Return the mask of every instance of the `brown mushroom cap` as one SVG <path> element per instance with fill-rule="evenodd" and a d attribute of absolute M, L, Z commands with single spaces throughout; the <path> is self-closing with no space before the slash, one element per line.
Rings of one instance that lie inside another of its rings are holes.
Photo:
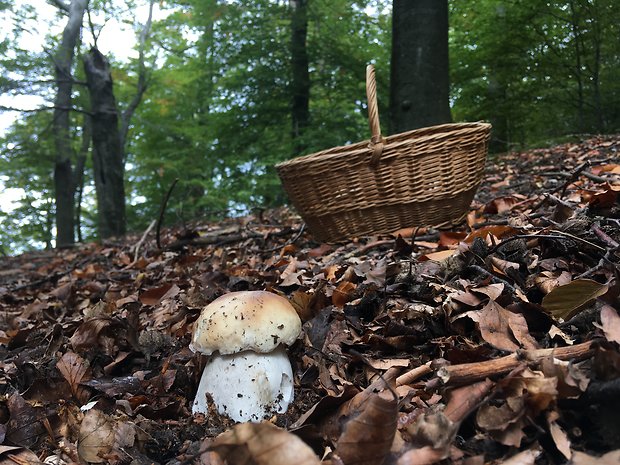
<path fill-rule="evenodd" d="M 226 294 L 218 298 L 205 307 L 195 323 L 193 335 L 190 348 L 194 351 L 210 354 L 217 351 L 221 354 L 231 354 L 246 350 L 264 353 L 273 351 L 279 344 L 290 345 L 297 339 L 301 331 L 301 320 L 287 299 L 272 293 L 264 291 L 240 291 Z"/>

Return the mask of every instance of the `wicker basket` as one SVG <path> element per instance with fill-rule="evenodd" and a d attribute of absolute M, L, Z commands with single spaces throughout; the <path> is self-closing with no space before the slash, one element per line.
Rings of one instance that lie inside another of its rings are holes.
<path fill-rule="evenodd" d="M 487 151 L 491 125 L 483 122 L 446 124 L 409 131 L 383 138 L 380 129 L 376 98 L 376 86 L 373 66 L 369 64 L 366 74 L 369 120 L 372 140 L 329 149 L 278 164 L 276 168 L 289 197 L 317 240 L 333 242 L 364 235 L 395 231 L 403 227 L 424 226 L 446 226 L 461 221 L 468 209 L 482 178 Z"/>

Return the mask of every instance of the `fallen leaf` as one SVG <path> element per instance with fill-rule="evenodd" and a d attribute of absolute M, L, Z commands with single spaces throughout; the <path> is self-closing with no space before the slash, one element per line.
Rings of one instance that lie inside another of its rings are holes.
<path fill-rule="evenodd" d="M 527 450 L 518 453 L 508 459 L 501 462 L 502 465 L 535 465 L 536 460 L 541 453 L 541 449 L 539 447 Z"/>
<path fill-rule="evenodd" d="M 620 317 L 614 308 L 608 305 L 604 305 L 601 311 L 601 323 L 603 331 L 607 340 L 614 343 L 620 344 Z"/>
<path fill-rule="evenodd" d="M 43 409 L 39 407 L 34 407 L 27 402 L 20 394 L 14 393 L 7 399 L 7 405 L 10 415 L 10 419 L 7 426 L 6 437 L 10 443 L 25 447 L 30 447 L 36 444 L 46 433 L 43 423 L 46 419 Z"/>
<path fill-rule="evenodd" d="M 180 288 L 175 284 L 166 284 L 159 287 L 149 289 L 141 293 L 139 297 L 140 302 L 145 305 L 155 306 L 162 302 L 163 300 L 171 298 L 175 296 L 180 292 Z"/>
<path fill-rule="evenodd" d="M 620 449 L 613 451 L 609 452 L 601 456 L 595 456 L 584 453 L 578 451 L 574 452 L 570 465 L 618 465 L 620 462 Z"/>
<path fill-rule="evenodd" d="M 91 409 L 86 412 L 80 426 L 78 442 L 78 451 L 81 458 L 87 462 L 98 463 L 106 462 L 105 455 L 109 453 L 112 449 L 115 441 L 115 423 L 110 417 L 99 410 L 95 409 Z"/>
<path fill-rule="evenodd" d="M 457 253 L 457 249 L 447 249 L 441 251 L 433 252 L 425 254 L 419 257 L 419 261 L 424 261 L 429 260 L 436 261 L 440 262 Z"/>
<path fill-rule="evenodd" d="M 556 272 L 544 271 L 534 278 L 534 282 L 536 286 L 539 290 L 545 294 L 549 293 L 554 289 L 561 286 L 571 283 L 571 275 L 568 271 Z"/>
<path fill-rule="evenodd" d="M 538 348 L 538 345 L 533 337 L 529 333 L 526 320 L 522 314 L 512 312 L 504 308 L 491 299 L 483 309 L 470 311 L 458 316 L 457 318 L 468 317 L 478 323 L 482 338 L 489 344 L 498 349 L 514 352 L 521 347 L 528 349 L 533 349 Z"/>
<path fill-rule="evenodd" d="M 557 422 L 559 416 L 557 412 L 548 412 L 547 417 L 549 427 L 549 431 L 552 438 L 558 451 L 569 461 L 572 455 L 571 448 L 571 444 L 567 434 L 561 427 Z"/>
<path fill-rule="evenodd" d="M 268 422 L 260 423 L 242 423 L 218 436 L 208 448 L 214 451 L 228 464 L 266 465 L 288 465 L 292 464 L 307 465 L 320 465 L 320 461 L 312 449 L 298 437 Z"/>
<path fill-rule="evenodd" d="M 381 465 L 389 452 L 395 435 L 397 426 L 398 400 L 390 391 L 383 391 L 380 393 L 372 395 L 352 413 L 350 417 L 344 420 L 343 430 L 336 444 L 335 453 L 342 459 L 345 464 L 374 465 Z M 359 447 L 362 443 L 366 447 Z"/>
<path fill-rule="evenodd" d="M 516 229 L 510 226 L 498 225 L 493 225 L 491 226 L 486 226 L 478 229 L 470 233 L 465 237 L 464 242 L 468 243 L 472 243 L 476 238 L 480 238 L 485 239 L 487 236 L 492 235 L 500 239 L 514 235 L 518 232 Z"/>
<path fill-rule="evenodd" d="M 580 279 L 572 281 L 568 284 L 554 288 L 551 292 L 544 297 L 542 301 L 542 305 L 543 309 L 557 319 L 568 320 L 588 305 L 593 300 L 605 294 L 608 290 L 608 286 L 589 279 Z"/>
<path fill-rule="evenodd" d="M 0 465 L 28 465 L 30 464 L 35 465 L 41 463 L 37 455 L 30 450 L 19 446 L 0 445 Z"/>
<path fill-rule="evenodd" d="M 84 380 L 88 371 L 88 363 L 81 357 L 73 352 L 66 352 L 56 364 L 58 369 L 68 383 L 74 396 L 77 396 L 79 384 Z"/>

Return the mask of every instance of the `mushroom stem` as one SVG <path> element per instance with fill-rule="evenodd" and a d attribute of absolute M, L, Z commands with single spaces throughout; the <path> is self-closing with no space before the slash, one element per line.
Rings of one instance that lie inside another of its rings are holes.
<path fill-rule="evenodd" d="M 280 346 L 268 353 L 258 353 L 248 350 L 233 354 L 225 355 L 213 354 L 204 369 L 193 406 L 193 413 L 208 413 L 207 392 L 211 397 L 220 414 L 225 414 L 237 422 L 259 421 L 275 413 L 284 413 L 293 399 L 293 375 L 291 365 L 284 347 Z"/>

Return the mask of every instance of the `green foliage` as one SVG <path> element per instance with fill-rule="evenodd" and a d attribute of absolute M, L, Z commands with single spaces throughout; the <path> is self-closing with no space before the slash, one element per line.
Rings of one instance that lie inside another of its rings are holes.
<path fill-rule="evenodd" d="M 379 109 L 386 129 L 390 67 L 391 20 L 389 0 L 309 0 L 307 45 L 310 77 L 310 121 L 300 140 L 293 141 L 291 111 L 291 11 L 287 1 L 259 0 L 177 0 L 155 3 L 165 13 L 156 16 L 142 65 L 136 57 L 123 61 L 111 57 L 116 96 L 120 111 L 126 110 L 134 94 L 141 65 L 147 68 L 148 89 L 132 120 L 126 150 L 129 229 L 140 230 L 157 216 L 163 199 L 176 178 L 180 179 L 167 206 L 166 224 L 233 214 L 286 201 L 273 165 L 293 156 L 296 147 L 305 147 L 305 154 L 369 138 L 366 116 L 365 65 L 372 61 L 377 67 Z M 450 2 L 451 16 L 450 48 L 453 115 L 456 121 L 487 119 L 494 124 L 494 149 L 499 151 L 578 132 L 612 132 L 620 128 L 620 11 L 612 0 L 568 0 L 554 3 L 541 0 L 462 0 Z M 5 133 L 0 150 L 0 185 L 23 188 L 23 198 L 13 210 L 0 213 L 0 241 L 7 249 L 19 244 L 51 245 L 53 206 L 52 174 L 55 156 L 50 131 L 51 112 L 27 113 Z M 40 21 L 39 10 L 28 5 L 10 13 L 11 34 L 0 38 L 0 90 L 4 96 L 29 95 L 50 103 L 54 84 L 50 54 L 26 42 L 30 32 Z M 108 19 L 131 25 L 138 34 L 141 27 L 133 15 L 145 1 L 91 0 L 95 34 Z M 94 237 L 91 179 L 87 164 L 84 237 Z M 82 115 L 72 115 L 75 151 L 80 147 Z M 74 106 L 85 110 L 88 99 L 82 86 L 75 85 Z M 45 40 L 45 50 L 53 50 L 60 37 L 50 34 Z M 73 71 L 78 81 L 83 80 L 79 58 Z M 60 14 L 54 20 L 56 28 L 66 19 Z M 82 31 L 85 43 L 90 40 L 91 30 Z M 0 0 L 0 10 L 14 4 Z"/>
<path fill-rule="evenodd" d="M 620 14 L 611 0 L 571 0 L 559 2 L 508 0 L 500 2 L 487 0 L 477 1 L 451 2 L 451 67 L 454 105 L 453 112 L 457 119 L 487 119 L 493 123 L 497 147 L 529 144 L 572 132 L 605 132 L 617 130 L 620 126 L 618 81 L 620 45 L 617 39 Z"/>
<path fill-rule="evenodd" d="M 165 193 L 175 178 L 181 179 L 168 205 L 181 218 L 233 214 L 257 206 L 267 206 L 284 202 L 284 196 L 274 169 L 275 163 L 290 158 L 294 152 L 291 136 L 290 97 L 290 12 L 286 3 L 267 1 L 208 2 L 195 0 L 172 6 L 175 12 L 157 26 L 153 41 L 166 51 L 164 65 L 153 73 L 149 96 L 138 111 L 135 130 L 139 137 L 135 138 L 130 156 L 132 189 L 145 201 L 135 206 L 145 218 L 153 218 Z M 364 2 L 352 7 L 349 1 L 310 1 L 308 44 L 311 80 L 311 123 L 304 136 L 304 145 L 309 152 L 368 138 L 365 112 L 364 68 L 370 60 L 387 63 L 388 20 L 385 15 L 370 16 L 363 11 Z M 383 65 L 384 76 L 387 83 L 388 66 Z"/>

